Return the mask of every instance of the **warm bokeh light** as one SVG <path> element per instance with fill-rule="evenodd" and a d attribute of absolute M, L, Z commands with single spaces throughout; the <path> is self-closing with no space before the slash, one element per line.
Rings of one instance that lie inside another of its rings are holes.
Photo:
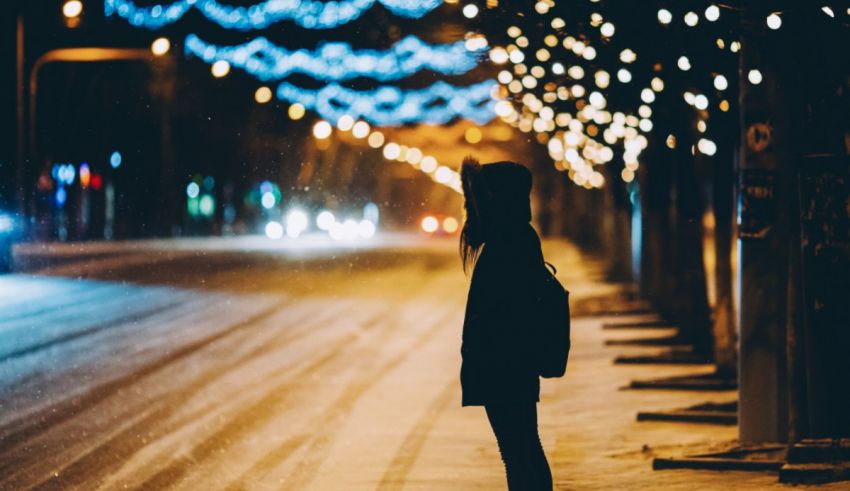
<path fill-rule="evenodd" d="M 152 53 L 156 56 L 162 56 L 169 52 L 171 44 L 169 40 L 165 37 L 161 37 L 154 40 L 151 45 L 151 49 Z"/>
<path fill-rule="evenodd" d="M 288 116 L 293 120 L 298 120 L 302 118 L 305 114 L 305 110 L 304 106 L 298 103 L 293 103 L 295 104 L 290 105 L 288 109 Z"/>
<path fill-rule="evenodd" d="M 332 126 L 327 121 L 321 120 L 315 124 L 313 128 L 313 132 L 314 136 L 318 139 L 323 139 L 327 138 L 331 135 L 332 131 Z"/>
<path fill-rule="evenodd" d="M 479 143 L 482 139 L 482 134 L 479 128 L 475 127 L 471 127 L 466 130 L 464 137 L 466 141 L 471 144 L 475 144 Z"/>
<path fill-rule="evenodd" d="M 367 141 L 369 146 L 373 148 L 380 148 L 384 144 L 385 140 L 384 135 L 378 131 L 373 131 L 369 136 Z"/>
<path fill-rule="evenodd" d="M 212 64 L 211 68 L 211 72 L 214 77 L 219 78 L 225 77 L 230 71 L 230 65 L 227 61 L 223 60 L 219 60 Z"/>
<path fill-rule="evenodd" d="M 351 130 L 354 124 L 354 120 L 352 116 L 346 114 L 339 118 L 337 122 L 337 128 L 343 131 L 347 131 Z"/>
<path fill-rule="evenodd" d="M 82 13 L 83 9 L 83 3 L 79 0 L 69 0 L 65 2 L 62 8 L 62 12 L 65 17 L 69 19 L 75 18 L 79 17 Z"/>
<path fill-rule="evenodd" d="M 362 139 L 368 136 L 370 131 L 369 124 L 364 121 L 358 121 L 353 125 L 352 130 L 352 135 L 356 138 Z"/>
<path fill-rule="evenodd" d="M 427 233 L 433 233 L 437 231 L 439 227 L 439 222 L 437 218 L 429 215 L 423 218 L 421 222 L 421 229 Z"/>
<path fill-rule="evenodd" d="M 265 86 L 260 86 L 255 92 L 255 99 L 257 103 L 263 104 L 268 103 L 272 98 L 272 92 L 270 88 Z"/>
<path fill-rule="evenodd" d="M 459 224 L 458 220 L 453 217 L 448 217 L 443 220 L 442 225 L 443 229 L 446 233 L 451 234 L 455 233 L 459 229 Z"/>

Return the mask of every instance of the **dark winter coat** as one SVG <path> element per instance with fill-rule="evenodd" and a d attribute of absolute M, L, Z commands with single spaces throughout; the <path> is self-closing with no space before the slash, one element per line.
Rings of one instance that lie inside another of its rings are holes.
<path fill-rule="evenodd" d="M 539 237 L 529 223 L 519 221 L 502 229 L 498 236 L 486 241 L 473 271 L 465 314 L 461 352 L 462 358 L 461 372 L 462 402 L 463 406 L 482 405 L 514 400 L 539 401 L 539 378 L 533 362 L 534 354 L 530 341 L 530 333 L 533 323 L 532 293 L 540 277 L 543 259 Z"/>

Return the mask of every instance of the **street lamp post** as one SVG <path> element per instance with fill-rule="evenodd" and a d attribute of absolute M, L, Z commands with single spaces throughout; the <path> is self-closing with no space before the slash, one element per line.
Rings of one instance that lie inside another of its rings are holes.
<path fill-rule="evenodd" d="M 29 74 L 29 106 L 28 110 L 29 126 L 28 134 L 29 142 L 29 151 L 24 155 L 24 87 L 25 72 L 23 50 L 23 19 L 21 14 L 18 20 L 18 122 L 19 126 L 17 171 L 19 208 L 22 216 L 26 216 L 28 198 L 26 186 L 26 163 L 35 164 L 39 161 L 37 134 L 37 110 L 38 78 L 40 71 L 45 65 L 53 63 L 85 63 L 119 61 L 152 61 L 156 56 L 148 49 L 137 49 L 94 47 L 66 48 L 50 50 L 40 56 L 33 65 Z"/>

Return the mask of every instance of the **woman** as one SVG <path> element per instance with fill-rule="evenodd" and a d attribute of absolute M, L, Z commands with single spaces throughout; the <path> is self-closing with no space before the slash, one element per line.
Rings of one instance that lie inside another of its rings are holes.
<path fill-rule="evenodd" d="M 465 273 L 473 269 L 463 329 L 461 378 L 463 406 L 483 406 L 496 437 L 506 472 L 509 491 L 552 490 L 551 472 L 538 436 L 536 404 L 539 400 L 539 376 L 533 363 L 534 355 L 530 340 L 531 294 L 544 266 L 539 237 L 531 226 L 530 195 L 532 180 L 530 170 L 519 164 L 505 161 L 481 166 L 473 157 L 467 157 L 462 163 L 461 176 L 464 199 L 465 222 L 460 236 L 460 252 Z"/>

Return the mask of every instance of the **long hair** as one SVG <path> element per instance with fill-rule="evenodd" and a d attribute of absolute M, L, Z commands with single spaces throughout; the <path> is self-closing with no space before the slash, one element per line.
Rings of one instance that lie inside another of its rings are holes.
<path fill-rule="evenodd" d="M 463 159 L 460 171 L 464 200 L 464 223 L 460 235 L 459 250 L 464 272 L 468 273 L 473 268 L 484 242 L 486 226 L 485 217 L 490 196 L 482 175 L 482 167 L 479 161 L 474 156 L 468 156 Z"/>

